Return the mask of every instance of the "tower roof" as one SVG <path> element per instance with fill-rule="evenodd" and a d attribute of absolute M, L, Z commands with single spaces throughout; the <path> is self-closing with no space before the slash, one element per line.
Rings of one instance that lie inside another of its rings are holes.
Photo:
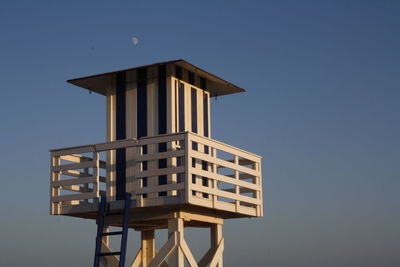
<path fill-rule="evenodd" d="M 128 72 L 133 71 L 137 69 L 150 67 L 154 67 L 160 65 L 170 64 L 174 64 L 192 72 L 208 81 L 207 91 L 209 91 L 211 96 L 219 96 L 241 92 L 245 92 L 245 90 L 225 80 L 202 69 L 184 60 L 180 59 L 170 61 L 162 62 L 131 68 L 99 74 L 77 78 L 71 79 L 67 81 L 72 84 L 89 90 L 103 95 L 106 95 L 108 88 L 112 87 L 115 75 L 119 72 Z"/>

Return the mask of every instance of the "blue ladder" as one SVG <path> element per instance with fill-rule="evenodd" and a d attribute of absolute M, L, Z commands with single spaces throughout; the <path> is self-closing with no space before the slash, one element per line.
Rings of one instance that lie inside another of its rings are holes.
<path fill-rule="evenodd" d="M 101 201 L 99 206 L 97 223 L 98 225 L 96 241 L 96 245 L 94 263 L 94 267 L 100 267 L 100 258 L 106 256 L 114 256 L 119 255 L 119 267 L 124 267 L 125 265 L 126 252 L 128 232 L 128 228 L 129 218 L 131 203 L 131 194 L 126 192 L 125 198 L 125 202 L 124 211 L 118 212 L 108 212 L 107 209 L 106 197 L 104 196 L 101 197 Z M 105 236 L 111 236 L 113 235 L 121 235 L 121 242 L 120 251 L 114 252 L 101 252 L 102 242 L 102 238 Z M 123 222 L 122 231 L 108 232 L 103 232 L 104 230 L 105 216 L 112 216 L 115 215 L 124 215 Z"/>

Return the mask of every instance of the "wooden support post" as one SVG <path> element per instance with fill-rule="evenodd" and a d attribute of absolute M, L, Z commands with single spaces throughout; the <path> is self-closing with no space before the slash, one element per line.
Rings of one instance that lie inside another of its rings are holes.
<path fill-rule="evenodd" d="M 210 227 L 210 231 L 211 237 L 210 235 L 211 243 L 211 249 L 215 251 L 219 250 L 217 249 L 223 250 L 223 247 L 221 249 L 219 246 L 223 245 L 222 230 L 222 225 L 220 224 L 215 224 Z M 214 266 L 219 267 L 223 267 L 223 261 L 222 252 L 220 256 L 216 255 L 214 255 L 214 260 L 212 261 L 217 260 L 217 265 Z M 219 259 L 216 259 L 215 257 L 219 257 Z"/>
<path fill-rule="evenodd" d="M 181 218 L 176 218 L 168 220 L 168 238 L 170 238 L 177 234 L 180 236 L 184 236 L 184 226 L 183 219 Z M 168 262 L 170 267 L 184 267 L 184 255 L 178 245 L 174 251 L 173 251 L 169 257 L 169 261 Z"/>
<path fill-rule="evenodd" d="M 141 244 L 142 250 L 141 248 L 142 267 L 147 267 L 151 261 L 152 261 L 155 256 L 155 231 L 153 230 L 148 230 L 144 231 L 141 231 Z"/>

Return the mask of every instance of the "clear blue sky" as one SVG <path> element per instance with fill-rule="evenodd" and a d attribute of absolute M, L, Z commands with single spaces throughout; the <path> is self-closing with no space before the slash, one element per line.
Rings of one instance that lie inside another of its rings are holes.
<path fill-rule="evenodd" d="M 48 215 L 49 183 L 49 156 L 48 149 L 99 142 L 105 139 L 105 98 L 65 83 L 67 79 L 172 59 L 182 58 L 249 90 L 245 93 L 220 98 L 212 103 L 212 129 L 214 138 L 264 156 L 265 218 L 228 220 L 223 227 L 226 241 L 225 266 L 317 267 L 326 266 L 361 267 L 400 267 L 400 15 L 400 1 L 126 1 L 3 1 L 0 8 L 0 117 L 1 125 L 0 266 L 88 266 L 92 264 L 96 228 L 94 222 Z M 200 239 L 198 243 L 191 241 L 197 256 L 206 247 L 199 243 L 208 242 L 200 230 L 189 231 L 190 237 Z M 139 245 L 130 238 L 130 247 L 135 250 Z M 135 46 L 130 40 L 136 36 L 140 42 Z"/>

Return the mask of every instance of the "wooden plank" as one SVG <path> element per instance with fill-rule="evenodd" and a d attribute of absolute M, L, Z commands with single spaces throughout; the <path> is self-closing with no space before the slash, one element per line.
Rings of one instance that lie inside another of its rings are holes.
<path fill-rule="evenodd" d="M 157 153 L 141 155 L 136 157 L 136 161 L 138 162 L 154 160 L 168 158 L 175 157 L 179 157 L 184 156 L 184 151 L 182 150 L 176 150 L 172 151 L 160 152 Z"/>
<path fill-rule="evenodd" d="M 67 170 L 59 172 L 63 175 L 74 177 L 85 177 L 88 175 L 85 173 L 73 170 Z"/>
<path fill-rule="evenodd" d="M 142 251 L 140 248 L 136 255 L 134 259 L 130 265 L 130 267 L 139 267 L 142 261 L 141 262 L 142 255 Z"/>
<path fill-rule="evenodd" d="M 144 198 L 142 204 L 143 207 L 158 206 L 169 205 L 182 204 L 183 202 L 183 201 L 180 197 L 174 196 L 172 197 L 164 197 L 148 198 Z"/>
<path fill-rule="evenodd" d="M 60 190 L 66 190 L 70 191 L 84 193 L 91 192 L 95 191 L 92 189 L 83 187 L 76 185 L 68 185 L 66 186 L 61 186 Z"/>
<path fill-rule="evenodd" d="M 73 162 L 78 163 L 86 161 L 91 161 L 92 159 L 88 157 L 77 154 L 72 154 L 70 155 L 64 155 L 60 156 L 61 161 L 62 160 L 69 161 Z"/>
<path fill-rule="evenodd" d="M 172 167 L 160 169 L 151 170 L 145 171 L 141 171 L 136 174 L 136 178 L 140 178 L 144 177 L 155 176 L 165 175 L 175 173 L 180 173 L 184 172 L 184 167 L 182 166 L 178 167 Z"/>
<path fill-rule="evenodd" d="M 115 88 L 114 86 L 108 90 L 107 95 L 107 109 L 106 113 L 107 117 L 107 124 L 106 128 L 107 134 L 106 138 L 107 142 L 111 142 L 115 140 L 116 130 L 115 132 L 116 116 L 116 106 L 115 101 L 116 97 Z M 115 198 L 115 157 L 115 151 L 106 151 L 106 157 L 107 167 L 106 171 L 107 183 L 106 192 L 107 190 L 107 199 L 112 202 Z"/>
<path fill-rule="evenodd" d="M 60 189 L 58 188 L 53 187 L 52 185 L 54 182 L 58 182 L 60 179 L 60 173 L 54 172 L 51 170 L 50 173 L 50 199 L 54 197 L 58 197 L 60 193 Z M 60 158 L 55 156 L 54 157 L 54 153 L 50 153 L 50 169 L 51 169 L 55 166 L 58 166 L 60 163 Z M 59 205 L 54 203 L 50 200 L 50 213 L 51 215 L 60 213 Z"/>
<path fill-rule="evenodd" d="M 212 259 L 210 263 L 210 267 L 222 267 L 222 252 L 224 252 L 224 240 L 223 237 L 219 243 L 217 250 L 216 250 Z"/>
<path fill-rule="evenodd" d="M 255 178 L 256 176 L 246 173 L 241 173 L 240 172 L 239 177 L 240 180 L 251 179 Z M 235 174 L 232 174 L 228 175 L 224 175 L 231 178 L 235 178 Z"/>
<path fill-rule="evenodd" d="M 214 195 L 216 195 L 220 197 L 228 198 L 233 200 L 237 200 L 253 204 L 260 204 L 260 200 L 258 199 L 253 198 L 245 196 L 239 195 L 232 193 L 223 191 L 218 189 L 206 187 L 204 186 L 192 184 L 193 191 L 194 190 L 199 191 L 204 193 L 208 193 Z"/>
<path fill-rule="evenodd" d="M 93 161 L 89 161 L 89 162 L 76 163 L 70 164 L 66 164 L 58 166 L 54 166 L 52 167 L 52 171 L 56 172 L 61 171 L 69 170 L 73 170 L 87 168 L 95 167 L 96 165 L 97 164 Z"/>
<path fill-rule="evenodd" d="M 200 260 L 198 263 L 198 266 L 201 267 L 207 267 L 207 266 L 211 260 L 213 255 L 215 254 L 216 249 L 214 248 L 210 248 L 204 255 Z"/>
<path fill-rule="evenodd" d="M 119 140 L 110 142 L 102 143 L 94 145 L 96 149 L 97 152 L 99 152 L 111 150 L 115 150 L 120 148 L 124 148 L 133 147 L 139 146 L 139 141 L 136 139 L 127 139 L 123 140 Z"/>
<path fill-rule="evenodd" d="M 210 208 L 215 208 L 214 202 L 212 198 L 208 198 L 208 199 L 202 197 L 192 196 L 189 203 L 193 205 L 202 206 Z M 217 197 L 216 195 L 215 197 Z"/>
<path fill-rule="evenodd" d="M 232 188 L 228 189 L 220 189 L 223 191 L 227 192 L 240 194 L 245 193 L 254 193 L 258 190 L 255 190 L 247 188 L 239 188 L 239 192 L 236 192 L 236 188 Z"/>
<path fill-rule="evenodd" d="M 172 134 L 160 135 L 149 137 L 145 137 L 141 138 L 139 142 L 140 142 L 141 145 L 155 144 L 167 142 L 177 141 L 184 140 L 184 134 L 180 133 L 178 134 Z"/>
<path fill-rule="evenodd" d="M 209 155 L 195 151 L 191 151 L 191 156 L 198 159 L 203 160 L 214 163 L 220 166 L 223 166 L 230 169 L 235 170 L 246 173 L 256 176 L 259 176 L 259 173 L 255 170 L 229 162 L 228 161 L 209 156 Z"/>
<path fill-rule="evenodd" d="M 185 188 L 185 184 L 183 183 L 176 183 L 172 184 L 158 185 L 154 186 L 144 187 L 136 189 L 136 194 L 139 194 L 152 193 L 165 191 L 176 190 L 181 190 Z"/>
<path fill-rule="evenodd" d="M 155 231 L 153 230 L 149 230 L 145 231 L 141 231 L 141 249 L 142 253 L 141 257 L 142 267 L 147 267 L 148 265 L 153 259 L 155 255 Z"/>
<path fill-rule="evenodd" d="M 224 152 L 239 156 L 243 158 L 246 158 L 255 162 L 259 162 L 262 157 L 260 156 L 246 151 L 232 146 L 213 139 L 212 139 L 190 132 L 191 138 L 193 141 L 201 143 L 208 146 L 213 147 Z"/>
<path fill-rule="evenodd" d="M 53 182 L 52 184 L 54 187 L 63 186 L 75 185 L 80 184 L 84 184 L 91 183 L 95 182 L 95 178 L 92 176 L 88 176 L 90 177 L 85 177 L 77 179 L 72 179 L 57 181 Z"/>
<path fill-rule="evenodd" d="M 217 209 L 233 212 L 236 212 L 236 207 L 235 203 L 231 203 L 223 201 L 217 201 L 214 206 Z"/>
<path fill-rule="evenodd" d="M 186 242 L 183 237 L 183 234 L 181 233 L 179 233 L 179 245 L 190 266 L 191 267 L 198 267 L 197 263 Z"/>
<path fill-rule="evenodd" d="M 255 216 L 260 217 L 260 215 L 257 215 L 257 207 L 259 207 L 259 204 L 256 208 L 250 207 L 246 207 L 242 205 L 241 204 L 238 208 L 237 212 L 239 213 L 246 214 L 250 216 Z"/>
<path fill-rule="evenodd" d="M 176 234 L 172 236 L 168 239 L 168 240 L 156 255 L 153 260 L 148 266 L 149 267 L 156 267 L 160 266 L 163 261 L 173 252 L 173 250 L 177 248 L 177 239 Z"/>
<path fill-rule="evenodd" d="M 238 164 L 241 165 L 250 165 L 255 164 L 255 162 L 248 159 L 245 159 L 241 158 L 238 160 Z M 229 162 L 233 163 L 236 161 L 234 160 L 226 160 Z"/>
<path fill-rule="evenodd" d="M 99 152 L 93 152 L 93 161 L 95 164 L 95 166 L 93 168 L 93 177 L 95 178 L 95 182 L 93 184 L 93 192 L 97 198 L 100 197 L 99 190 L 99 169 L 100 163 L 99 156 Z"/>
<path fill-rule="evenodd" d="M 185 190 L 184 194 L 186 203 L 190 203 L 191 191 L 191 186 L 190 188 L 191 182 L 190 178 L 191 180 L 190 168 L 191 170 L 190 154 L 191 148 L 189 147 L 190 143 L 189 135 L 186 132 L 185 136 L 184 147 L 185 154 L 184 161 L 184 174 Z"/>
<path fill-rule="evenodd" d="M 95 195 L 93 192 L 91 193 L 73 194 L 69 195 L 65 195 L 56 197 L 52 197 L 51 200 L 53 202 L 69 201 L 72 200 L 81 200 L 90 199 L 95 197 Z"/>
<path fill-rule="evenodd" d="M 199 169 L 192 168 L 191 171 L 192 174 L 195 174 L 200 176 L 205 177 L 219 181 L 242 187 L 247 188 L 254 190 L 261 190 L 261 189 L 258 185 L 244 181 L 236 180 L 238 179 L 229 178 L 226 176 L 215 173 L 210 172 Z"/>
<path fill-rule="evenodd" d="M 80 146 L 63 149 L 51 150 L 54 154 L 54 156 L 60 156 L 65 155 L 78 154 L 94 152 L 95 150 L 94 145 L 87 145 L 83 146 Z"/>

